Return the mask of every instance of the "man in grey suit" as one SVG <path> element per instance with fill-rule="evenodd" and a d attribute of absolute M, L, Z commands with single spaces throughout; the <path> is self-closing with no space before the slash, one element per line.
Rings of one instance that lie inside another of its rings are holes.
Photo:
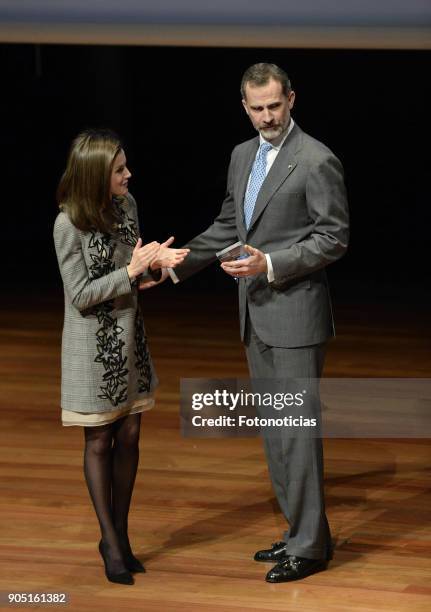
<path fill-rule="evenodd" d="M 260 63 L 249 67 L 243 76 L 241 88 L 243 106 L 259 136 L 238 145 L 233 151 L 228 174 L 227 193 L 219 215 L 207 229 L 187 244 L 191 251 L 186 261 L 174 270 L 181 281 L 214 261 L 215 253 L 239 240 L 247 245 L 248 258 L 222 263 L 224 271 L 238 279 L 240 324 L 241 336 L 244 341 L 251 377 L 262 379 L 320 378 L 322 372 L 326 342 L 334 334 L 331 307 L 325 268 L 344 254 L 348 240 L 348 210 L 341 163 L 327 147 L 302 131 L 290 115 L 296 98 L 287 74 L 276 65 Z M 293 437 L 284 429 L 276 436 L 264 436 L 264 445 L 273 486 L 282 511 L 289 525 L 281 541 L 255 554 L 255 560 L 277 562 L 265 577 L 268 582 L 283 582 L 302 578 L 325 568 L 332 555 L 330 532 L 324 509 L 322 441 L 320 437 L 301 436 Z"/>

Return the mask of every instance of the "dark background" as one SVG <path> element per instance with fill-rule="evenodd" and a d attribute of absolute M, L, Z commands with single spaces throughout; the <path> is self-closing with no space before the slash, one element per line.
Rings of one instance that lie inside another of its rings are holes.
<path fill-rule="evenodd" d="M 1 109 L 4 161 L 2 209 L 5 222 L 2 229 L 3 266 L 2 283 L 4 290 L 62 291 L 52 240 L 52 228 L 56 213 L 55 192 L 72 138 L 84 127 L 107 126 L 117 131 L 124 141 L 132 178 L 129 185 L 140 206 L 141 228 L 144 241 L 162 240 L 174 233 L 178 246 L 205 228 L 217 214 L 224 194 L 227 168 L 232 147 L 256 134 L 241 106 L 239 83 L 243 72 L 252 62 L 272 61 L 287 69 L 297 96 L 293 117 L 305 131 L 327 144 L 344 163 L 351 215 L 351 242 L 348 254 L 330 268 L 329 275 L 335 298 L 353 300 L 367 295 L 368 300 L 403 299 L 413 308 L 429 299 L 430 200 L 426 182 L 428 175 L 427 137 L 425 133 L 430 106 L 428 97 L 429 51 L 401 51 L 256 49 L 1 45 L 2 82 Z M 232 280 L 214 266 L 186 282 L 180 291 L 200 288 L 232 291 Z"/>

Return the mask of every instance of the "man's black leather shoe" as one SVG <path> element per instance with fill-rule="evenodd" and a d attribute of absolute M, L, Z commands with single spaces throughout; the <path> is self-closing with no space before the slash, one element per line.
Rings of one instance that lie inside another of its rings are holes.
<path fill-rule="evenodd" d="M 255 552 L 254 559 L 255 561 L 266 562 L 279 562 L 287 556 L 285 551 L 286 547 L 286 542 L 280 541 L 282 542 L 273 543 L 270 549 L 266 549 Z"/>
<path fill-rule="evenodd" d="M 265 581 L 273 583 L 285 582 L 302 579 L 310 575 L 323 570 L 327 568 L 327 559 L 310 559 L 291 555 L 286 557 L 282 560 L 267 573 Z"/>

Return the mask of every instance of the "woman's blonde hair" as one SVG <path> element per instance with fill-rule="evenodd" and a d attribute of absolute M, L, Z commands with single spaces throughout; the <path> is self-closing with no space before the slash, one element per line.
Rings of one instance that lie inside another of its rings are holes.
<path fill-rule="evenodd" d="M 59 183 L 57 191 L 57 201 L 61 209 L 67 212 L 73 224 L 79 229 L 83 231 L 97 230 L 106 233 L 113 233 L 119 220 L 110 192 L 112 168 L 115 158 L 122 149 L 122 143 L 116 134 L 108 130 L 96 129 L 82 131 L 73 141 L 70 149 L 66 169 Z"/>

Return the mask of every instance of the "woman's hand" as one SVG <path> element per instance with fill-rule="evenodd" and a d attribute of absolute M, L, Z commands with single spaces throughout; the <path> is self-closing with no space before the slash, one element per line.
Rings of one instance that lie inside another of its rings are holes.
<path fill-rule="evenodd" d="M 142 246 L 142 239 L 139 238 L 135 246 L 130 263 L 127 267 L 127 271 L 130 279 L 132 280 L 146 270 L 147 270 L 162 245 L 155 241 Z"/>
<path fill-rule="evenodd" d="M 190 249 L 179 249 L 169 248 L 174 240 L 172 235 L 168 240 L 161 244 L 157 253 L 150 266 L 154 270 L 160 268 L 173 268 L 182 262 L 190 251 Z"/>

